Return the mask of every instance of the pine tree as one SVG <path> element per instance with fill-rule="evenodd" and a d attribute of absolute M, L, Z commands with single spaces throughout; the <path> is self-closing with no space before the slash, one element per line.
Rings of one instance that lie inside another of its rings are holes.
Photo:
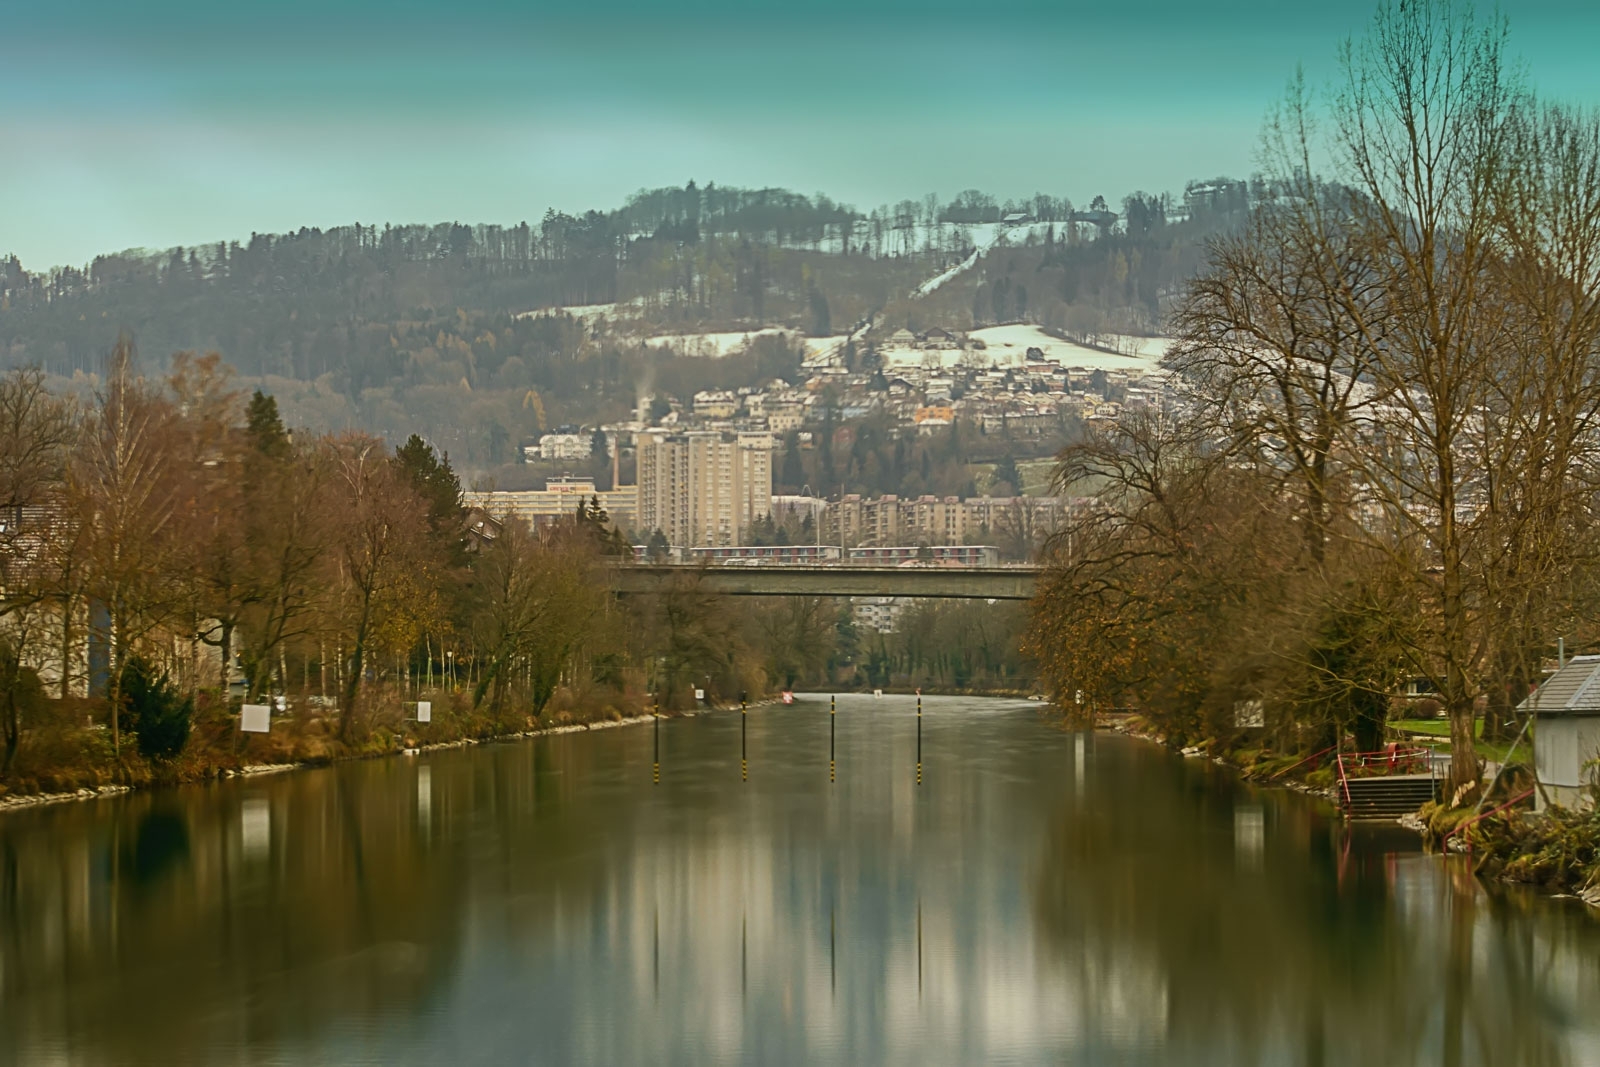
<path fill-rule="evenodd" d="M 289 453 L 290 439 L 281 419 L 275 397 L 267 395 L 257 388 L 248 403 L 246 411 L 246 431 L 250 441 L 258 453 L 274 459 L 284 458 Z"/>

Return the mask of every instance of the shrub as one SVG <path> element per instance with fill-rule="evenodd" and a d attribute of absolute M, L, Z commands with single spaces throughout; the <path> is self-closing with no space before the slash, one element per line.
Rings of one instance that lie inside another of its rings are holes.
<path fill-rule="evenodd" d="M 157 674 L 153 666 L 141 657 L 135 656 L 125 665 L 122 676 L 123 716 L 125 727 L 136 735 L 138 752 L 147 759 L 165 761 L 177 756 L 183 749 L 189 737 L 194 708 L 193 699 L 179 694 L 165 673 Z"/>

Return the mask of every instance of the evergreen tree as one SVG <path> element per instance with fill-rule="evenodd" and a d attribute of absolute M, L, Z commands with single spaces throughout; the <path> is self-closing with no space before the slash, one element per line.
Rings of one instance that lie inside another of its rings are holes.
<path fill-rule="evenodd" d="M 1011 452 L 1007 452 L 1000 462 L 995 465 L 993 476 L 995 481 L 1009 486 L 1011 495 L 1020 495 L 1022 490 L 1022 483 L 1020 473 L 1017 467 L 1014 456 Z"/>
<path fill-rule="evenodd" d="M 780 481 L 785 487 L 797 489 L 805 482 L 805 476 L 797 442 L 791 440 L 785 449 L 783 462 L 780 477 Z"/>
<path fill-rule="evenodd" d="M 248 403 L 246 411 L 246 430 L 248 438 L 257 452 L 270 458 L 281 459 L 288 455 L 290 444 L 289 436 L 282 422 L 275 397 L 267 395 L 257 388 Z"/>
<path fill-rule="evenodd" d="M 430 523 L 436 531 L 452 531 L 459 525 L 463 504 L 461 485 L 450 464 L 448 455 L 440 456 L 419 436 L 413 433 L 403 446 L 396 450 L 395 460 L 398 467 L 427 505 Z"/>
<path fill-rule="evenodd" d="M 441 557 L 455 567 L 466 563 L 467 543 L 464 519 L 465 510 L 461 486 L 447 455 L 440 455 L 418 435 L 414 434 L 395 452 L 394 463 L 403 478 L 416 492 L 427 508 L 427 525 L 430 539 L 441 547 Z"/>
<path fill-rule="evenodd" d="M 181 753 L 189 737 L 194 706 L 192 698 L 181 696 L 165 674 L 157 674 L 153 666 L 140 656 L 129 657 L 122 673 L 121 698 L 124 702 L 123 720 L 124 728 L 136 734 L 138 751 L 149 760 L 169 760 Z"/>
<path fill-rule="evenodd" d="M 831 318 L 829 305 L 826 297 L 820 290 L 813 286 L 809 294 L 809 300 L 812 319 L 811 335 L 815 337 L 831 336 Z"/>

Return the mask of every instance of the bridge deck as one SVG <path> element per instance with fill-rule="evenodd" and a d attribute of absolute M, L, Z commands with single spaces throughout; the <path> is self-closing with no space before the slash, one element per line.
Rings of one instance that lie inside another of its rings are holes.
<path fill-rule="evenodd" d="M 771 596 L 796 595 L 835 596 L 883 596 L 1004 600 L 1027 600 L 1033 597 L 1040 569 L 1034 565 L 981 568 L 912 567 L 692 565 L 676 564 L 623 564 L 612 570 L 612 587 L 621 594 L 646 594 L 663 592 L 677 583 L 696 583 L 700 589 L 728 595 Z"/>

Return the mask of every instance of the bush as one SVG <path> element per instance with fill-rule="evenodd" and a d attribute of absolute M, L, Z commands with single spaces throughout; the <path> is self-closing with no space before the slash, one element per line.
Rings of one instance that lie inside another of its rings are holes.
<path fill-rule="evenodd" d="M 1467 831 L 1479 856 L 1479 873 L 1576 892 L 1594 886 L 1600 879 L 1600 813 L 1555 807 L 1533 816 L 1498 814 L 1482 821 Z"/>
<path fill-rule="evenodd" d="M 189 737 L 194 708 L 193 699 L 179 694 L 164 673 L 158 675 L 153 667 L 141 657 L 132 657 L 125 666 L 122 674 L 123 718 L 124 728 L 136 735 L 138 752 L 148 760 L 168 761 L 181 753 Z"/>

